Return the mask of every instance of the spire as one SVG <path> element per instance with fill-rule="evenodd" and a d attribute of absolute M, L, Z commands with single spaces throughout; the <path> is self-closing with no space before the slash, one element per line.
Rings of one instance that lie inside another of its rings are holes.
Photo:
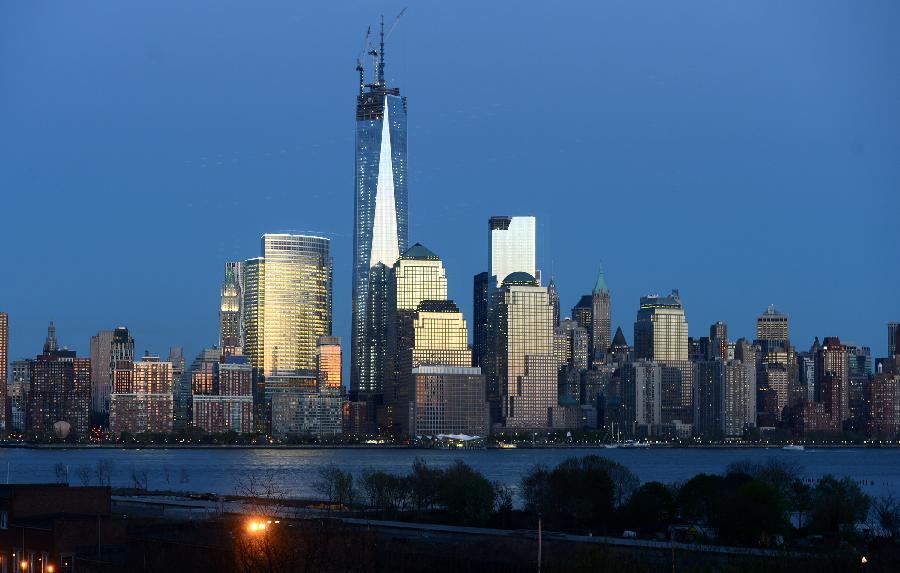
<path fill-rule="evenodd" d="M 622 331 L 620 325 L 617 329 L 612 342 L 612 347 L 627 347 L 627 342 Z"/>
<path fill-rule="evenodd" d="M 58 350 L 58 344 L 56 336 L 56 329 L 54 323 L 51 321 L 48 327 L 48 331 L 46 339 L 43 348 L 45 354 Z"/>
<path fill-rule="evenodd" d="M 384 20 L 383 14 L 382 13 L 380 23 L 380 42 L 379 57 L 378 76 L 376 83 L 383 87 L 385 84 L 385 77 L 384 73 L 385 59 L 384 55 L 385 45 Z"/>
<path fill-rule="evenodd" d="M 594 294 L 603 292 L 608 294 L 609 290 L 605 281 L 605 277 L 603 268 L 601 263 L 599 267 L 599 270 L 596 282 L 593 291 Z"/>

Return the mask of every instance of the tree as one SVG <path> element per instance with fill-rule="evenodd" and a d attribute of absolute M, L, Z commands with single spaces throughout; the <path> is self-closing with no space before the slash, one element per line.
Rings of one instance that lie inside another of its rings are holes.
<path fill-rule="evenodd" d="M 494 506 L 495 491 L 492 483 L 480 473 L 458 459 L 453 465 L 446 469 L 441 477 L 437 498 L 442 505 L 446 508 L 448 513 L 456 522 L 466 524 L 483 524 L 489 519 Z"/>
<path fill-rule="evenodd" d="M 837 479 L 831 475 L 825 475 L 816 485 L 812 493 L 810 517 L 810 525 L 812 529 L 825 533 L 838 533 L 842 526 L 852 526 L 866 519 L 871 503 L 871 499 L 861 491 L 859 487 L 849 478 Z"/>
<path fill-rule="evenodd" d="M 603 530 L 608 524 L 612 513 L 615 491 L 614 485 L 607 471 L 605 460 L 597 456 L 586 456 L 582 458 L 568 458 L 551 471 L 542 466 L 536 466 L 522 479 L 522 489 L 526 510 L 544 517 L 548 527 L 581 530 Z"/>
<path fill-rule="evenodd" d="M 787 503 L 779 490 L 768 484 L 758 480 L 750 480 L 731 490 L 726 490 L 723 497 L 717 505 L 711 521 L 722 541 L 740 544 L 769 546 L 774 537 L 785 533 L 790 527 L 787 515 Z"/>
<path fill-rule="evenodd" d="M 101 486 L 111 486 L 112 474 L 114 467 L 112 460 L 99 460 L 96 462 L 95 471 L 97 484 Z"/>
<path fill-rule="evenodd" d="M 55 464 L 54 469 L 57 484 L 63 484 L 68 483 L 68 466 L 61 462 Z"/>
<path fill-rule="evenodd" d="M 343 471 L 333 464 L 329 464 L 319 469 L 318 474 L 318 478 L 313 487 L 331 504 L 348 505 L 352 503 L 354 495 L 353 486 L 353 478 L 351 473 Z"/>
<path fill-rule="evenodd" d="M 662 483 L 656 481 L 645 483 L 633 492 L 626 502 L 620 509 L 621 522 L 627 529 L 645 533 L 652 533 L 664 529 L 673 520 L 675 509 L 675 504 L 671 489 Z"/>
<path fill-rule="evenodd" d="M 80 466 L 77 472 L 80 481 L 82 486 L 86 487 L 90 485 L 91 480 L 93 476 L 93 472 L 90 466 Z"/>
<path fill-rule="evenodd" d="M 900 535 L 900 503 L 889 495 L 885 497 L 880 497 L 874 500 L 872 506 L 873 513 L 877 524 L 883 533 L 892 539 L 897 539 Z"/>
<path fill-rule="evenodd" d="M 412 471 L 409 477 L 412 498 L 413 504 L 418 512 L 433 510 L 439 491 L 441 478 L 443 473 L 441 470 L 429 467 L 425 461 L 418 457 L 416 457 L 413 463 Z"/>
<path fill-rule="evenodd" d="M 406 508 L 409 498 L 409 483 L 407 478 L 394 475 L 383 471 L 370 469 L 364 472 L 362 478 L 362 487 L 370 507 L 382 513 L 399 511 Z"/>

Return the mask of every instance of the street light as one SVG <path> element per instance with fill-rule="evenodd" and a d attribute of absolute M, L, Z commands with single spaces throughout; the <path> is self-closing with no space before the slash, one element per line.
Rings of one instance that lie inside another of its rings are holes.
<path fill-rule="evenodd" d="M 26 571 L 28 566 L 28 562 L 26 560 L 22 560 L 20 563 L 20 568 L 22 571 Z"/>

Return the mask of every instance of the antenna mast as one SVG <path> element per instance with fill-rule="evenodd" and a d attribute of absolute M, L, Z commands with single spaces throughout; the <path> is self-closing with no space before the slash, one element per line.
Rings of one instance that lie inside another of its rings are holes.
<path fill-rule="evenodd" d="M 385 85 L 384 74 L 385 59 L 384 56 L 385 37 L 384 28 L 384 18 L 382 13 L 380 20 L 380 42 L 379 57 L 378 74 L 376 82 L 382 87 Z"/>

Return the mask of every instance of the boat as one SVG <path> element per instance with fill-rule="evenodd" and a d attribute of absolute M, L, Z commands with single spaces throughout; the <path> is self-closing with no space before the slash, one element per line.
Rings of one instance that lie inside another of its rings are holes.
<path fill-rule="evenodd" d="M 782 449 L 784 450 L 795 451 L 804 451 L 805 447 L 803 445 L 793 444 L 789 444 L 785 445 Z"/>
<path fill-rule="evenodd" d="M 501 443 L 503 442 L 499 443 L 499 447 L 502 449 L 513 449 L 517 448 L 517 444 L 513 443 Z"/>

